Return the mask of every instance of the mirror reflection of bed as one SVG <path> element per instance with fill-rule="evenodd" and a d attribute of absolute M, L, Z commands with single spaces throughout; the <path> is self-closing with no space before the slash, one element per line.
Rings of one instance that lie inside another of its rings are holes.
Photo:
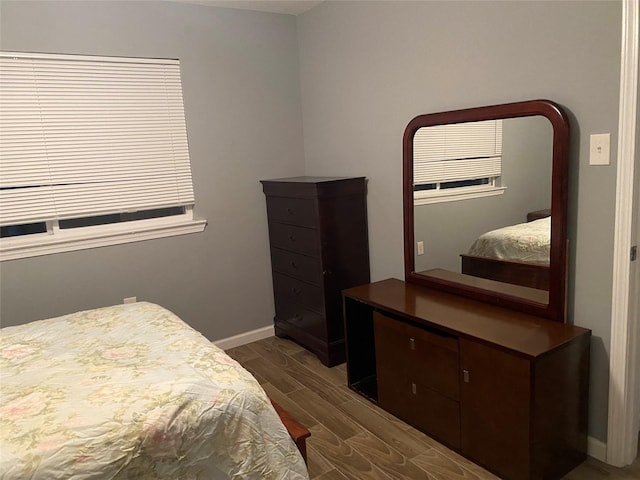
<path fill-rule="evenodd" d="M 526 222 L 501 228 L 484 233 L 477 238 L 466 253 L 461 255 L 461 273 L 502 282 L 548 291 L 549 285 L 550 236 L 551 230 L 550 216 Z"/>

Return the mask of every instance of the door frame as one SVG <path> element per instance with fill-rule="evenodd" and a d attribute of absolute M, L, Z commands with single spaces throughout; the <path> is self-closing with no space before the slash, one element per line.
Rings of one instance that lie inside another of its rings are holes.
<path fill-rule="evenodd" d="M 636 141 L 638 121 L 638 92 L 639 2 L 635 0 L 622 0 L 622 41 L 616 196 L 611 324 L 610 363 L 607 450 L 606 463 L 621 467 L 632 463 L 637 457 L 640 402 L 640 369 L 638 365 L 640 328 L 638 316 L 638 261 L 630 262 L 630 252 L 634 235 L 634 218 L 638 219 L 638 207 L 634 205 L 634 170 L 637 150 Z M 636 178 L 640 177 L 640 172 L 635 172 Z"/>

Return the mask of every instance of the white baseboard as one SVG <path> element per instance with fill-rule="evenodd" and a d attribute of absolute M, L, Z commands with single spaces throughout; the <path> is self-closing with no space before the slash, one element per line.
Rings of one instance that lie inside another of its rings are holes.
<path fill-rule="evenodd" d="M 606 463 L 607 444 L 593 437 L 588 436 L 587 441 L 587 453 L 589 456 Z"/>
<path fill-rule="evenodd" d="M 214 341 L 212 343 L 223 350 L 226 350 L 269 337 L 275 334 L 273 325 L 257 329 L 230 337 Z"/>

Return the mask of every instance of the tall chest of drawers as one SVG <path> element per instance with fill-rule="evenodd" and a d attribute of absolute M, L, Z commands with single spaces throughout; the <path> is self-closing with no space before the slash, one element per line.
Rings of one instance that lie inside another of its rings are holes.
<path fill-rule="evenodd" d="M 370 282 L 368 238 L 366 207 L 366 181 L 365 177 L 349 178 L 319 177 L 295 177 L 261 181 L 266 198 L 275 307 L 275 335 L 291 338 L 318 356 L 324 365 L 333 366 L 345 362 L 344 333 L 341 290 Z"/>

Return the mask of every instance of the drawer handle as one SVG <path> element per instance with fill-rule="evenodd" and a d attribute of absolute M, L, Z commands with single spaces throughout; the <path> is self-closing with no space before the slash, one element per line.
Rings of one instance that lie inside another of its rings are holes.
<path fill-rule="evenodd" d="M 296 237 L 293 235 L 289 235 L 288 238 L 291 242 L 295 242 L 296 241 Z"/>
<path fill-rule="evenodd" d="M 468 370 L 464 369 L 463 370 L 463 382 L 465 383 L 469 383 L 470 381 L 470 375 Z"/>
<path fill-rule="evenodd" d="M 298 321 L 302 320 L 302 316 L 300 314 L 296 313 L 293 316 L 293 320 L 300 322 Z"/>
<path fill-rule="evenodd" d="M 415 340 L 414 338 L 410 338 L 409 343 L 410 348 L 411 350 L 415 350 Z"/>
<path fill-rule="evenodd" d="M 287 208 L 287 212 L 289 215 L 293 215 L 294 214 L 294 210 L 291 208 Z"/>
<path fill-rule="evenodd" d="M 412 394 L 416 395 L 417 393 L 417 387 L 415 383 L 412 383 Z"/>
<path fill-rule="evenodd" d="M 290 264 L 292 268 L 297 269 L 298 267 L 298 266 L 295 261 L 291 261 Z"/>
<path fill-rule="evenodd" d="M 294 286 L 291 290 L 294 295 L 299 295 L 301 292 L 301 290 L 295 287 Z"/>

